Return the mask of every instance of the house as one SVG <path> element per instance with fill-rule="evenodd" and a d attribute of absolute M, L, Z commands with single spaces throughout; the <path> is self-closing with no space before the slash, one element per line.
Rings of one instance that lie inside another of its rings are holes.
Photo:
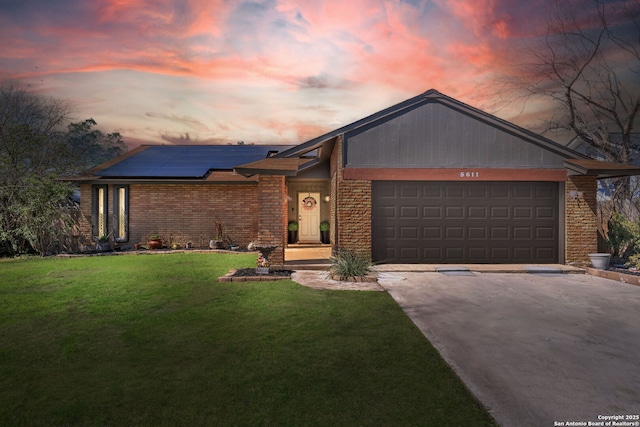
<path fill-rule="evenodd" d="M 369 255 L 375 262 L 404 263 L 563 263 L 588 262 L 587 254 L 597 250 L 596 187 L 597 178 L 640 174 L 638 167 L 601 162 L 437 92 L 432 90 L 331 132 L 295 146 L 143 146 L 75 178 L 81 184 L 85 242 L 108 231 L 124 245 L 145 241 L 152 233 L 174 242 L 190 241 L 197 247 L 207 247 L 215 232 L 214 221 L 222 221 L 226 236 L 243 246 L 254 241 L 278 246 L 271 257 L 272 265 L 283 264 L 288 221 L 299 221 L 299 242 L 320 242 L 319 222 L 329 221 L 331 245 Z"/>

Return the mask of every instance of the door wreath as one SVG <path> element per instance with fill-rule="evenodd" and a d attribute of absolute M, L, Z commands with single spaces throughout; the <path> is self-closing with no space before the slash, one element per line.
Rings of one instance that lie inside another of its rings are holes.
<path fill-rule="evenodd" d="M 303 209 L 308 210 L 313 210 L 317 203 L 317 202 L 314 197 L 308 196 L 302 200 L 302 203 Z"/>

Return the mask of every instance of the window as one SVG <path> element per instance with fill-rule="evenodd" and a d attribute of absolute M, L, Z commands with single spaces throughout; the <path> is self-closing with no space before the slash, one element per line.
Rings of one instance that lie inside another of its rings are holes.
<path fill-rule="evenodd" d="M 123 242 L 128 241 L 128 186 L 114 186 L 114 211 L 113 215 L 114 221 L 114 237 L 117 242 Z"/>
<path fill-rule="evenodd" d="M 92 219 L 93 236 L 97 238 L 109 234 L 107 220 L 108 216 L 107 213 L 108 207 L 107 186 L 93 186 L 92 193 L 92 202 L 93 206 Z"/>

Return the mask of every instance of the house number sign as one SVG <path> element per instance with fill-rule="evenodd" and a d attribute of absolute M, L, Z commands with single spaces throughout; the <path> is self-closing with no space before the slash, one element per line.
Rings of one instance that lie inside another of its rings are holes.
<path fill-rule="evenodd" d="M 460 172 L 460 177 L 463 178 L 478 178 L 479 176 L 479 172 L 475 171 L 464 171 Z"/>

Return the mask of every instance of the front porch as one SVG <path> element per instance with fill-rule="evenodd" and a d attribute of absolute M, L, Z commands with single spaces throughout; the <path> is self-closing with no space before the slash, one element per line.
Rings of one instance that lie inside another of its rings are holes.
<path fill-rule="evenodd" d="M 331 245 L 325 244 L 288 244 L 285 248 L 285 258 L 284 267 L 288 269 L 301 270 L 325 270 L 330 266 L 331 249 Z"/>

